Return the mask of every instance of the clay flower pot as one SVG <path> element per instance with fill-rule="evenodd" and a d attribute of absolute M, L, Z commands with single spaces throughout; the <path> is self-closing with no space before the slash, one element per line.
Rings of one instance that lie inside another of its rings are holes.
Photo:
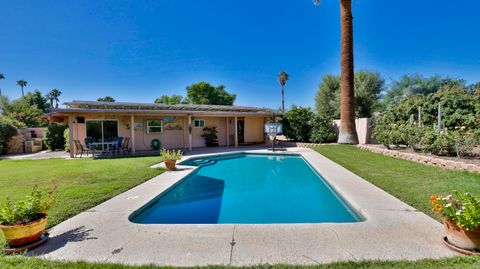
<path fill-rule="evenodd" d="M 45 215 L 38 220 L 23 224 L 13 225 L 0 225 L 0 227 L 9 246 L 14 247 L 25 245 L 33 242 L 39 240 L 44 233 L 47 219 L 47 215 Z"/>
<path fill-rule="evenodd" d="M 165 163 L 166 169 L 172 171 L 176 169 L 176 160 L 166 160 Z"/>
<path fill-rule="evenodd" d="M 443 224 L 447 235 L 448 241 L 454 245 L 461 248 L 469 250 L 480 249 L 480 227 L 473 230 L 467 231 L 462 228 L 452 221 L 442 217 Z"/>

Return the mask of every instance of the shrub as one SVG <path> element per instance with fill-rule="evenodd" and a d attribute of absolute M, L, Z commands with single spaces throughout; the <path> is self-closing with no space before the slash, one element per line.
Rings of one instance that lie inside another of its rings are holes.
<path fill-rule="evenodd" d="M 161 157 L 165 160 L 179 160 L 181 159 L 183 155 L 182 151 L 178 150 L 178 151 L 173 150 L 161 149 L 160 154 Z"/>
<path fill-rule="evenodd" d="M 454 149 L 457 156 L 458 157 L 464 157 L 472 154 L 473 149 L 475 145 L 477 142 L 476 136 L 477 134 L 470 132 L 466 132 L 462 130 L 460 130 L 453 133 L 454 145 Z"/>
<path fill-rule="evenodd" d="M 205 140 L 205 145 L 209 147 L 218 146 L 218 139 L 217 135 L 218 131 L 217 132 L 216 127 L 205 127 L 203 130 L 203 134 L 201 135 Z"/>
<path fill-rule="evenodd" d="M 48 127 L 45 133 L 45 143 L 49 149 L 53 151 L 58 150 L 63 150 L 65 147 L 66 140 L 65 142 L 64 132 L 67 127 L 65 125 L 56 123 L 51 123 Z"/>
<path fill-rule="evenodd" d="M 64 149 L 66 152 L 70 152 L 70 147 L 69 132 L 69 128 L 67 128 L 64 130 L 64 134 L 63 134 L 65 141 L 64 145 Z"/>
<path fill-rule="evenodd" d="M 468 193 L 462 193 L 454 192 L 454 195 L 449 195 L 445 197 L 440 195 L 436 196 L 436 195 L 430 197 L 430 202 L 432 206 L 432 212 L 437 213 L 449 220 L 454 221 L 458 225 L 464 229 L 468 231 L 473 230 L 480 227 L 480 200 Z"/>
<path fill-rule="evenodd" d="M 17 134 L 17 128 L 4 117 L 0 117 L 0 154 L 4 153 L 5 152 L 7 147 L 6 148 L 7 143 L 11 138 Z"/>
<path fill-rule="evenodd" d="M 308 123 L 311 127 L 311 133 L 309 141 L 313 143 L 330 143 L 336 141 L 336 134 L 333 127 L 333 121 L 326 117 L 316 114 L 315 114 Z"/>
<path fill-rule="evenodd" d="M 57 197 L 57 189 L 55 188 L 48 192 L 41 192 L 36 184 L 35 185 L 30 196 L 29 196 L 24 200 L 18 201 L 16 202 L 12 201 L 11 197 L 7 197 L 6 202 L 1 206 L 0 211 L 0 224 L 5 225 L 11 225 L 27 223 L 33 221 L 37 220 L 43 217 L 47 212 L 51 208 L 55 205 Z"/>
<path fill-rule="evenodd" d="M 452 132 L 443 132 L 431 127 L 425 129 L 424 135 L 420 143 L 422 151 L 431 153 L 435 155 L 452 155 L 455 151 L 455 141 Z"/>
<path fill-rule="evenodd" d="M 293 105 L 290 110 L 284 114 L 283 121 L 284 126 L 283 127 L 284 134 L 286 137 L 295 141 L 305 142 L 309 142 L 312 132 L 312 127 L 310 121 L 315 115 L 313 111 L 309 108 L 298 107 Z"/>

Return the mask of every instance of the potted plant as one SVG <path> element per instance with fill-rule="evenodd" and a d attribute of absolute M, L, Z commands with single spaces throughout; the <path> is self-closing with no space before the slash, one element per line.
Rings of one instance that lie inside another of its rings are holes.
<path fill-rule="evenodd" d="M 41 238 L 44 233 L 47 219 L 47 211 L 56 204 L 57 192 L 56 187 L 50 191 L 46 192 L 40 191 L 37 185 L 35 185 L 30 196 L 27 196 L 25 200 L 17 201 L 16 202 L 12 201 L 11 197 L 7 197 L 6 202 L 0 207 L 0 227 L 9 246 L 12 247 L 16 247 L 29 244 L 36 241 Z"/>
<path fill-rule="evenodd" d="M 218 138 L 217 134 L 218 132 L 216 129 L 216 127 L 205 127 L 203 130 L 203 134 L 200 136 L 203 137 L 205 139 L 205 143 L 207 147 L 213 147 L 218 146 Z"/>
<path fill-rule="evenodd" d="M 430 202 L 432 206 L 432 212 L 439 214 L 441 216 L 446 233 L 448 241 L 452 244 L 460 248 L 468 250 L 480 249 L 480 200 L 468 193 L 461 193 L 455 192 L 454 195 L 443 196 L 439 195 L 430 196 Z"/>
<path fill-rule="evenodd" d="M 165 160 L 165 163 L 166 169 L 172 171 L 176 169 L 176 161 L 181 159 L 183 155 L 183 154 L 179 149 L 178 151 L 172 150 L 162 149 L 160 152 L 161 157 Z"/>

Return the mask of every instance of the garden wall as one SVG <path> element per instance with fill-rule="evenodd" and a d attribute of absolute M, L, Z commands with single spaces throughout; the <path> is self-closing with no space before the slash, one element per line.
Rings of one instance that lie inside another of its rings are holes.
<path fill-rule="evenodd" d="M 425 155 L 419 154 L 412 152 L 404 152 L 397 150 L 390 150 L 378 145 L 358 145 L 358 148 L 369 151 L 382 154 L 388 156 L 399 158 L 412 161 L 419 163 L 436 166 L 444 168 L 453 169 L 464 170 L 472 172 L 476 172 L 480 173 L 480 166 L 472 163 L 467 163 L 460 160 L 445 159 L 437 156 L 431 155 Z"/>
<path fill-rule="evenodd" d="M 7 143 L 7 154 L 32 153 L 40 151 L 44 148 L 42 142 L 46 128 L 18 128 L 18 134 L 11 138 Z M 32 137 L 33 132 L 36 137 Z"/>
<path fill-rule="evenodd" d="M 373 137 L 373 128 L 372 124 L 373 122 L 371 118 L 357 118 L 355 121 L 357 134 L 359 140 L 359 144 L 375 144 L 376 142 L 374 138 Z M 334 129 L 338 137 L 338 135 L 340 124 L 340 120 L 334 120 Z"/>

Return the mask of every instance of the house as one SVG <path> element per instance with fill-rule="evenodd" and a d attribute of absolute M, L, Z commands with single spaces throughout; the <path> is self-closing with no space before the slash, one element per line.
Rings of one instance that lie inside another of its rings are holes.
<path fill-rule="evenodd" d="M 151 150 L 152 140 L 157 139 L 161 142 L 161 146 L 165 148 L 179 148 L 191 150 L 196 147 L 205 147 L 205 142 L 202 136 L 204 127 L 217 127 L 219 146 L 231 146 L 238 147 L 238 145 L 264 143 L 265 139 L 264 130 L 264 125 L 272 116 L 271 111 L 267 109 L 241 106 L 205 105 L 179 104 L 175 105 L 140 103 L 82 101 L 65 102 L 66 108 L 53 109 L 48 115 L 49 121 L 67 123 L 69 128 L 71 154 L 73 155 L 75 151 L 73 140 L 78 140 L 84 143 L 86 137 L 90 137 L 99 142 L 106 142 L 111 140 L 115 137 L 131 137 L 130 149 L 132 153 Z"/>

